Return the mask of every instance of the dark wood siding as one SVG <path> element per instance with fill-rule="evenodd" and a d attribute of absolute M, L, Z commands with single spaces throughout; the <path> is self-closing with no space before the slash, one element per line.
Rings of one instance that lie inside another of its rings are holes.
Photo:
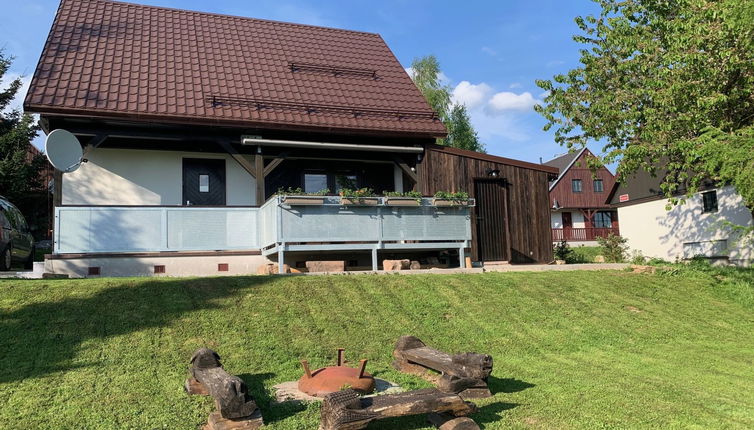
<path fill-rule="evenodd" d="M 482 158 L 466 156 L 431 146 L 425 151 L 424 159 L 418 164 L 419 182 L 419 191 L 426 195 L 431 195 L 439 190 L 448 191 L 464 191 L 475 199 L 474 178 L 489 178 L 488 170 L 500 170 L 500 177 L 507 180 L 508 216 L 508 227 L 510 234 L 510 261 L 516 263 L 552 262 L 552 250 L 548 185 L 553 173 L 528 166 L 528 162 L 515 165 L 493 161 L 495 157 Z M 479 260 L 476 219 L 477 214 L 472 212 L 472 259 Z"/>
<path fill-rule="evenodd" d="M 587 157 L 595 157 L 587 150 L 576 160 L 571 168 L 564 174 L 550 194 L 550 205 L 551 207 L 556 199 L 560 207 L 565 208 L 607 208 L 612 207 L 606 201 L 609 194 L 615 182 L 615 178 L 611 172 L 603 167 L 593 172 L 587 165 Z M 572 192 L 572 180 L 579 179 L 582 181 L 582 191 L 577 193 Z M 603 183 L 603 192 L 594 192 L 593 179 L 602 179 Z"/>

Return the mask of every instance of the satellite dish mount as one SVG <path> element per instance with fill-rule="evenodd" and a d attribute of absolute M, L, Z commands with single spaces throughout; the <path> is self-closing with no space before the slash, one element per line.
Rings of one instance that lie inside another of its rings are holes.
<path fill-rule="evenodd" d="M 83 156 L 83 151 L 80 143 L 76 136 L 64 129 L 55 129 L 47 137 L 45 141 L 45 155 L 52 166 L 56 169 L 64 173 L 70 173 L 78 169 L 81 163 L 87 161 Z"/>

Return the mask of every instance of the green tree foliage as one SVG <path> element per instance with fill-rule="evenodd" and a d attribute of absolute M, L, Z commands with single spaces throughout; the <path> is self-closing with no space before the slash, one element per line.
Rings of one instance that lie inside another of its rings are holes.
<path fill-rule="evenodd" d="M 485 147 L 479 140 L 476 132 L 471 124 L 469 115 L 465 106 L 451 101 L 451 88 L 440 81 L 440 65 L 435 56 L 430 55 L 420 58 L 414 59 L 411 66 L 413 80 L 441 121 L 446 125 L 449 133 L 447 139 L 438 139 L 438 144 L 481 152 L 485 152 Z"/>
<path fill-rule="evenodd" d="M 472 125 L 465 105 L 461 104 L 454 104 L 450 110 L 449 118 L 446 123 L 449 133 L 445 143 L 446 145 L 458 148 L 481 152 L 486 152 L 484 144 L 480 142 L 477 134 Z"/>
<path fill-rule="evenodd" d="M 14 99 L 22 84 L 21 79 L 14 79 L 6 89 L 0 89 L 0 194 L 18 205 L 28 197 L 30 193 L 37 190 L 45 184 L 40 184 L 39 173 L 45 162 L 44 156 L 36 156 L 31 161 L 27 161 L 27 149 L 32 139 L 36 136 L 39 129 L 31 115 L 21 113 L 18 109 L 8 110 L 9 105 Z M 4 52 L 0 51 L 0 81 L 7 72 L 12 62 L 12 58 L 4 56 Z"/>
<path fill-rule="evenodd" d="M 575 18 L 582 33 L 573 38 L 585 46 L 581 51 L 580 66 L 550 80 L 537 81 L 538 85 L 549 92 L 544 105 L 535 107 L 547 120 L 546 131 L 554 126 L 556 140 L 567 147 L 582 146 L 592 139 L 606 142 L 601 160 L 606 163 L 620 162 L 618 172 L 620 179 L 639 169 L 667 171 L 661 188 L 669 197 L 682 192 L 693 193 L 706 178 L 734 186 L 750 210 L 754 211 L 754 49 L 754 0 L 595 0 L 602 8 L 600 15 Z"/>
<path fill-rule="evenodd" d="M 440 79 L 440 65 L 435 56 L 431 55 L 414 59 L 411 65 L 412 75 L 413 81 L 420 90 L 429 104 L 443 123 L 447 122 L 449 115 L 449 107 L 451 103 L 451 90 L 449 86 L 443 84 Z"/>

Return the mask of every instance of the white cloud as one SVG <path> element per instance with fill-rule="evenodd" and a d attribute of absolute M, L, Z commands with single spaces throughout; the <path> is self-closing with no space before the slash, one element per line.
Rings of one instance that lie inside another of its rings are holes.
<path fill-rule="evenodd" d="M 509 85 L 510 90 L 511 89 L 522 88 L 522 84 L 518 82 L 515 82 Z"/>
<path fill-rule="evenodd" d="M 481 48 L 482 52 L 492 56 L 497 56 L 497 51 L 493 50 L 493 49 L 486 46 L 485 46 Z"/>
<path fill-rule="evenodd" d="M 491 87 L 485 83 L 476 84 L 472 84 L 468 81 L 462 81 L 453 89 L 452 96 L 452 101 L 455 103 L 465 104 L 468 109 L 472 109 L 485 103 L 489 95 L 492 91 Z"/>
<path fill-rule="evenodd" d="M 540 103 L 540 100 L 534 98 L 531 93 L 527 92 L 519 94 L 511 92 L 498 92 L 490 99 L 488 104 L 491 109 L 496 112 L 509 111 L 530 111 L 535 105 Z"/>

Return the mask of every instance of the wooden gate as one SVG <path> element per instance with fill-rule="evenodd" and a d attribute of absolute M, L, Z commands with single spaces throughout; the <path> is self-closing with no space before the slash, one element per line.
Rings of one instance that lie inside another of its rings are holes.
<path fill-rule="evenodd" d="M 508 222 L 507 192 L 504 181 L 500 179 L 475 179 L 474 182 L 476 203 L 475 212 L 477 249 L 479 260 L 484 262 L 499 261 L 508 261 L 510 257 Z"/>

